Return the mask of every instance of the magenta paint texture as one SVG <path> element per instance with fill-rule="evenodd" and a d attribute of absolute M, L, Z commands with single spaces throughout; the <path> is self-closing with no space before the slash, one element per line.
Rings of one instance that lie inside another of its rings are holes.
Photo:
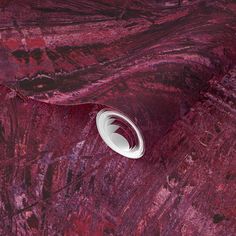
<path fill-rule="evenodd" d="M 78 0 L 64 1 L 13 1 L 0 1 L 1 10 L 0 15 L 0 98 L 0 188 L 0 235 L 228 235 L 236 235 L 236 156 L 235 130 L 236 52 L 236 1 L 163 1 L 104 1 L 82 1 Z M 102 140 L 96 128 L 96 113 L 105 107 L 111 107 L 126 114 L 141 128 L 146 145 L 145 155 L 140 160 L 130 160 L 112 151 Z"/>

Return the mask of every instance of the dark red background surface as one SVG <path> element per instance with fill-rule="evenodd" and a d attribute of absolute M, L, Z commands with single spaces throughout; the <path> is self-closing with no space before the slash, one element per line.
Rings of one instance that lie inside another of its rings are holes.
<path fill-rule="evenodd" d="M 236 235 L 236 209 L 235 110 L 236 9 L 234 1 L 79 1 L 1 1 L 0 24 L 0 68 L 1 92 L 0 137 L 1 169 L 0 212 L 1 216 L 0 231 L 1 235 Z M 148 151 L 142 159 L 133 161 L 112 152 L 102 141 L 97 132 L 95 125 L 96 112 L 103 106 L 95 104 L 107 104 L 125 112 L 141 127 L 148 145 Z"/>

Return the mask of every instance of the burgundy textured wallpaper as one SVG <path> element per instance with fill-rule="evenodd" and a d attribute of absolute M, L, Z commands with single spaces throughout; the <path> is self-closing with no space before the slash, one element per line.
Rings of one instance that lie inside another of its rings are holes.
<path fill-rule="evenodd" d="M 78 0 L 63 1 L 57 0 L 35 1 L 0 1 L 0 98 L 0 188 L 0 235 L 192 235 L 236 235 L 236 121 L 235 117 L 236 65 L 236 1 L 174 0 L 167 1 L 161 0 L 84 1 Z M 143 133 L 146 149 L 144 156 L 137 160 L 128 159 L 112 151 L 99 136 L 95 122 L 97 113 L 106 106 L 121 111 L 130 117 Z"/>

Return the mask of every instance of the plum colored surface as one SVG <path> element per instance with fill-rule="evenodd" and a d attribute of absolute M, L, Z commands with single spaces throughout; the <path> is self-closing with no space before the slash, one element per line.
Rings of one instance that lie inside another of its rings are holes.
<path fill-rule="evenodd" d="M 236 235 L 236 121 L 235 117 L 236 65 L 236 1 L 205 1 L 201 0 L 159 1 L 110 1 L 106 0 L 92 1 L 71 0 L 67 1 L 13 1 L 0 1 L 0 112 L 0 218 L 0 235 L 187 235 Z M 125 113 L 138 125 L 144 134 L 147 150 L 143 158 L 139 160 L 130 160 L 111 151 L 102 140 L 97 131 L 95 121 L 97 112 L 105 107 L 112 107 Z"/>

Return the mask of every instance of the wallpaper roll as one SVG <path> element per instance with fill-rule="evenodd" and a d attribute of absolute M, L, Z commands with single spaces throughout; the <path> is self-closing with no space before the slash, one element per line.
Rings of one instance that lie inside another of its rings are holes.
<path fill-rule="evenodd" d="M 0 89 L 1 93 L 0 146 L 3 167 L 1 185 L 5 186 L 1 198 L 4 206 L 3 215 L 4 222 L 16 216 L 15 223 L 24 233 L 21 217 L 29 219 L 28 226 L 37 233 L 46 230 L 52 234 L 56 225 L 60 233 L 65 232 L 69 235 L 84 233 L 101 235 L 108 229 L 121 235 L 130 235 L 134 231 L 139 235 L 155 235 L 158 227 L 153 223 L 157 217 L 148 207 L 155 196 L 158 202 L 170 193 L 163 187 L 163 195 L 155 195 L 156 188 L 163 178 L 156 173 L 164 174 L 172 169 L 171 164 L 168 170 L 160 167 L 168 152 L 173 151 L 184 141 L 180 139 L 178 144 L 172 144 L 163 156 L 160 151 L 166 136 L 170 134 L 175 123 L 186 116 L 212 85 L 220 83 L 236 64 L 236 7 L 234 1 L 104 1 L 47 1 L 43 2 L 33 1 L 22 1 L 3 4 L 0 25 L 1 32 L 0 43 Z M 82 226 L 75 230 L 62 223 L 65 219 Z M 3 232 L 17 232 L 8 227 L 2 224 Z M 62 222 L 56 217 L 58 212 L 62 215 Z M 54 212 L 50 212 L 48 205 L 53 206 Z M 178 159 L 176 166 L 183 162 Z M 92 225 L 90 217 L 95 219 Z M 120 224 L 119 211 L 122 215 Z M 144 192 L 143 198 L 139 191 Z M 77 200 L 82 206 L 76 204 Z"/>
<path fill-rule="evenodd" d="M 68 105 L 77 105 L 87 103 L 101 104 L 114 110 L 121 112 L 131 119 L 141 132 L 145 143 L 146 156 L 152 156 L 152 147 L 171 127 L 174 122 L 188 112 L 193 103 L 199 99 L 199 93 L 209 86 L 208 82 L 226 71 L 233 65 L 235 58 L 235 15 L 233 10 L 223 10 L 222 2 L 206 4 L 203 0 L 201 4 L 196 1 L 196 3 L 184 5 L 177 11 L 174 6 L 166 9 L 162 6 L 156 6 L 160 11 L 154 23 L 142 19 L 120 20 L 121 25 L 117 25 L 117 20 L 102 23 L 90 24 L 84 29 L 79 26 L 71 31 L 62 32 L 63 36 L 59 32 L 52 36 L 49 30 L 53 28 L 48 27 L 49 33 L 39 33 L 33 30 L 32 36 L 26 31 L 26 39 L 21 39 L 21 33 L 13 39 L 6 34 L 2 36 L 2 52 L 3 58 L 1 62 L 2 76 L 2 83 L 33 99 L 53 104 Z M 26 20 L 20 17 L 19 24 L 24 25 Z M 148 3 L 143 2 L 143 5 L 149 7 Z M 112 31 L 121 33 L 113 35 Z M 50 19 L 45 23 L 50 25 Z M 106 37 L 100 36 L 100 33 L 106 35 Z M 42 4 L 41 8 L 47 7 Z"/>

